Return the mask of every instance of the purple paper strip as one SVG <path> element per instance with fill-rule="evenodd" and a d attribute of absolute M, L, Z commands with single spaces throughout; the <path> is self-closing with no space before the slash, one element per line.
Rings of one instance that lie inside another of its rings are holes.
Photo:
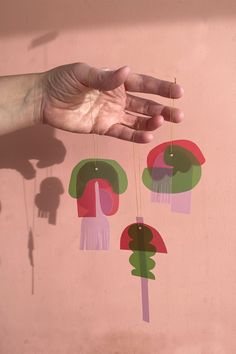
<path fill-rule="evenodd" d="M 136 220 L 138 224 L 143 224 L 143 217 L 138 217 L 137 215 Z"/>
<path fill-rule="evenodd" d="M 148 322 L 150 322 L 149 311 L 149 302 L 148 285 L 148 278 L 145 278 L 141 277 L 141 285 L 142 303 L 142 313 L 143 321 Z"/>
<path fill-rule="evenodd" d="M 191 210 L 191 191 L 187 191 L 187 192 L 180 193 L 176 193 L 171 195 L 171 211 L 174 212 L 189 214 Z"/>
<path fill-rule="evenodd" d="M 142 313 L 143 321 L 147 322 L 151 322 L 149 320 L 149 303 L 148 284 L 148 279 L 146 278 L 140 277 L 141 279 L 141 287 L 142 305 Z M 143 217 L 136 216 L 136 222 L 139 224 L 143 224 L 144 222 L 144 221 Z"/>

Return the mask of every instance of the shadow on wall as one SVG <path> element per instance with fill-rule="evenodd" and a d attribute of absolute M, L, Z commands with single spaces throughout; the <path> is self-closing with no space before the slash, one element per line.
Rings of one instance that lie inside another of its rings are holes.
<path fill-rule="evenodd" d="M 111 332 L 98 336 L 94 336 L 92 342 L 91 340 L 88 354 L 95 353 L 108 353 L 112 354 L 129 353 L 133 353 L 142 354 L 146 353 L 157 354 L 166 354 L 173 353 L 177 354 L 186 353 L 232 353 L 232 344 L 225 339 L 225 335 L 219 336 L 215 332 L 213 323 L 208 327 L 208 331 L 194 330 L 192 328 L 187 337 L 180 329 L 176 328 L 174 332 L 170 334 L 170 333 L 159 332 L 158 329 L 148 333 L 141 330 L 135 332 L 131 329 L 122 332 L 120 331 Z M 70 353 L 74 354 L 78 353 L 77 349 L 71 345 Z M 86 349 L 85 345 L 81 348 L 81 352 Z M 199 315 L 197 319 L 199 322 Z M 215 327 L 218 325 L 216 322 Z"/>
<path fill-rule="evenodd" d="M 59 178 L 51 176 L 53 177 L 48 177 L 43 180 L 40 185 L 40 192 L 36 195 L 35 200 L 35 205 L 37 206 L 38 210 L 38 217 L 44 218 L 48 218 L 48 223 L 54 225 L 56 224 L 56 218 L 57 210 L 59 206 L 60 202 L 60 195 L 64 193 L 64 188 Z"/>
<path fill-rule="evenodd" d="M 58 31 L 51 31 L 39 36 L 34 38 L 31 42 L 28 48 L 29 50 L 47 44 L 52 41 L 56 39 L 58 37 L 59 33 Z"/>
<path fill-rule="evenodd" d="M 138 0 L 122 0 L 116 1 L 102 0 L 98 1 L 90 0 L 45 0 L 34 2 L 27 0 L 15 1 L 17 0 L 10 0 L 1 5 L 0 22 L 0 31 L 1 35 L 15 34 L 46 30 L 59 29 L 86 28 L 90 29 L 94 27 L 109 26 L 113 26 L 123 24 L 131 25 L 137 23 L 153 22 L 157 21 L 161 22 L 165 21 L 184 20 L 199 18 L 206 21 L 209 17 L 231 17 L 236 15 L 236 4 L 235 0 L 216 1 L 210 0 L 207 1 L 203 0 Z"/>
<path fill-rule="evenodd" d="M 37 125 L 39 126 L 23 129 L 6 135 L 0 136 L 0 169 L 4 168 L 7 169 L 13 169 L 17 171 L 26 179 L 34 179 L 36 172 L 30 160 L 38 160 L 37 164 L 37 168 L 46 168 L 63 162 L 65 157 L 66 151 L 64 144 L 58 139 L 54 137 L 54 129 L 50 127 Z"/>
<path fill-rule="evenodd" d="M 24 179 L 31 180 L 36 177 L 37 171 L 34 167 L 31 160 L 37 160 L 36 166 L 38 170 L 48 168 L 49 175 L 51 166 L 64 162 L 66 151 L 64 144 L 58 139 L 54 135 L 55 130 L 48 126 L 39 126 L 24 129 L 0 137 L 0 169 L 13 169 L 20 173 Z M 40 190 L 34 201 L 38 209 L 38 217 L 47 218 L 49 224 L 56 225 L 56 212 L 59 206 L 60 200 L 60 196 L 64 191 L 63 185 L 59 178 L 53 176 L 49 176 L 40 183 Z"/>

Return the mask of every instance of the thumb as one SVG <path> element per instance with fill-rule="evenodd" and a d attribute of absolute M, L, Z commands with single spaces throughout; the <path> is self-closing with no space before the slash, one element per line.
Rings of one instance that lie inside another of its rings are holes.
<path fill-rule="evenodd" d="M 126 80 L 130 72 L 130 68 L 128 66 L 124 66 L 116 70 L 104 69 L 99 69 L 95 68 L 83 63 L 75 64 L 76 65 L 75 69 L 76 75 L 81 83 L 88 87 L 102 91 L 107 91 L 112 90 L 118 87 L 123 84 Z"/>

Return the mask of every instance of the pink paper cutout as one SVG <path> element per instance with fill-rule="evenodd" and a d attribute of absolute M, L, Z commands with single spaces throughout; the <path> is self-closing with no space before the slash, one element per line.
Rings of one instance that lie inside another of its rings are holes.
<path fill-rule="evenodd" d="M 161 236 L 157 230 L 151 226 L 146 224 L 142 222 L 144 226 L 145 226 L 151 230 L 152 231 L 153 237 L 150 243 L 156 248 L 156 252 L 161 253 L 167 253 L 167 250 L 164 242 Z M 131 224 L 127 226 L 122 233 L 120 241 L 120 249 L 129 250 L 130 250 L 129 244 L 132 240 L 129 235 L 128 231 L 130 227 L 133 224 Z M 139 223 L 140 223 L 140 221 L 136 221 Z"/>
<path fill-rule="evenodd" d="M 184 148 L 192 153 L 198 161 L 201 166 L 205 161 L 205 159 L 202 153 L 197 145 L 191 141 L 187 140 L 175 140 L 173 141 L 169 141 L 161 144 L 153 148 L 149 153 L 147 157 L 147 166 L 148 168 L 152 168 L 154 166 L 154 162 L 156 158 L 156 156 L 160 154 L 165 151 L 166 148 L 172 144 L 183 147 Z"/>
<path fill-rule="evenodd" d="M 100 206 L 104 214 L 108 216 L 113 215 L 117 212 L 119 205 L 119 195 L 113 192 L 112 188 L 108 181 L 103 179 L 93 179 L 88 181 L 85 188 L 83 195 L 77 199 L 77 203 L 78 215 L 80 217 L 96 217 L 95 196 L 95 184 L 97 183 L 99 187 L 100 193 L 100 202 L 101 200 Z"/>
<path fill-rule="evenodd" d="M 113 215 L 118 209 L 119 199 L 118 194 L 117 196 L 116 194 L 117 198 L 113 198 L 113 196 L 111 193 L 112 191 L 108 189 L 101 188 L 99 189 L 100 193 L 100 198 L 101 206 L 102 210 L 105 215 Z M 114 192 L 113 194 L 115 195 Z"/>
<path fill-rule="evenodd" d="M 109 237 L 110 233 L 108 221 L 103 213 L 101 206 L 101 199 L 99 187 L 99 183 L 95 181 L 95 204 L 96 216 L 92 217 L 87 217 L 82 219 L 81 226 L 80 249 L 83 250 L 108 250 L 109 246 Z"/>

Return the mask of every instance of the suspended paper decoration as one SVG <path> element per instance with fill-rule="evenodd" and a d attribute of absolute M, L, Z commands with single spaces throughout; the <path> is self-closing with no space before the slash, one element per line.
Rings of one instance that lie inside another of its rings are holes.
<path fill-rule="evenodd" d="M 149 152 L 147 159 L 147 168 L 144 169 L 142 179 L 144 184 L 151 192 L 151 198 L 152 202 L 167 203 L 171 204 L 171 212 L 189 213 L 191 206 L 191 191 L 198 183 L 201 177 L 201 165 L 206 161 L 202 153 L 196 144 L 187 140 L 177 140 L 167 142 L 166 142 L 157 146 Z"/>
<path fill-rule="evenodd" d="M 110 230 L 108 221 L 102 211 L 100 199 L 100 195 L 101 195 L 98 182 L 95 182 L 95 204 L 96 216 L 92 217 L 86 217 L 82 219 L 81 228 L 80 249 L 88 249 L 86 250 L 96 249 L 107 250 L 109 247 L 109 240 Z"/>
<path fill-rule="evenodd" d="M 139 276 L 141 280 L 142 308 L 142 315 L 144 321 L 149 322 L 149 306 L 148 283 L 148 279 L 154 280 L 155 276 L 151 270 L 155 268 L 155 261 L 151 258 L 157 253 L 167 253 L 167 249 L 161 236 L 156 229 L 149 225 L 143 223 L 143 218 L 137 217 L 136 220 L 137 222 L 130 225 L 125 228 L 121 236 L 120 243 L 120 249 L 133 251 L 129 259 L 130 264 L 134 267 L 130 274 L 135 276 Z"/>
<path fill-rule="evenodd" d="M 87 159 L 82 161 L 74 167 L 71 176 L 69 188 L 69 193 L 72 197 L 77 199 L 77 208 L 78 216 L 83 218 L 81 224 L 81 229 L 80 248 L 88 250 L 107 250 L 109 247 L 109 224 L 106 216 L 114 215 L 117 211 L 119 206 L 119 194 L 124 193 L 128 185 L 126 173 L 116 161 L 104 159 Z"/>

